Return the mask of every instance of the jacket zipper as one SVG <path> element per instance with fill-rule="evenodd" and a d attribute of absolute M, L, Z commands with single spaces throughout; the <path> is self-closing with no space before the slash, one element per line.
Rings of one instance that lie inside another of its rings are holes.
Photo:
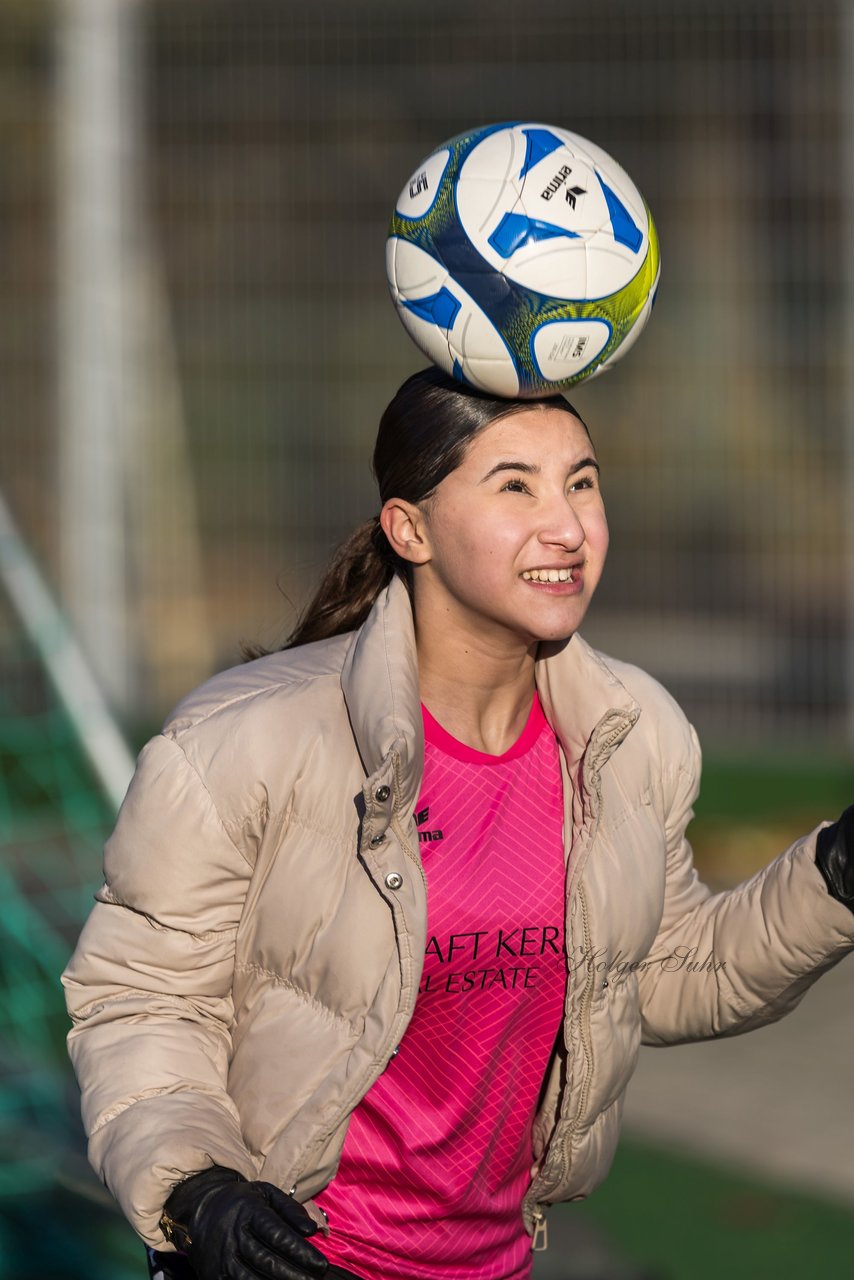
<path fill-rule="evenodd" d="M 545 1185 L 549 1172 L 560 1165 L 567 1166 L 567 1145 L 575 1132 L 585 1111 L 592 1077 L 593 1057 L 589 1029 L 589 1013 L 595 989 L 595 973 L 591 967 L 587 974 L 579 1012 L 580 1036 L 585 1062 L 585 1070 L 578 1096 L 578 1101 L 572 1121 L 567 1127 L 559 1142 L 555 1141 L 560 1120 L 558 1120 L 546 1161 L 538 1179 L 542 1178 Z M 583 891 L 579 884 L 578 891 L 582 920 L 582 937 L 585 953 L 589 955 L 589 926 L 586 902 Z M 533 1214 L 535 1225 L 535 1240 L 538 1217 L 544 1221 L 544 1206 L 537 1204 Z M 567 1170 L 566 1166 L 561 1176 L 565 1177 Z M 546 1248 L 545 1243 L 539 1247 Z"/>
<path fill-rule="evenodd" d="M 581 1038 L 586 1064 L 585 1076 L 580 1092 L 578 1105 L 572 1131 L 576 1129 L 585 1111 L 593 1069 L 593 1057 L 589 1021 L 589 1013 L 595 989 L 595 969 L 590 965 L 587 976 L 583 996 L 583 1016 L 581 1020 Z M 583 888 L 579 883 L 578 892 L 582 922 L 582 935 L 585 955 L 591 955 L 590 942 L 589 923 L 586 900 Z"/>
<path fill-rule="evenodd" d="M 581 1021 L 581 1045 L 584 1049 L 584 1058 L 586 1062 L 586 1069 L 577 1107 L 575 1128 L 583 1115 L 590 1090 L 590 1081 L 593 1077 L 593 1047 L 590 1041 L 590 1023 L 589 1014 L 593 999 L 595 984 L 595 973 L 592 965 L 590 967 L 584 990 L 584 1017 Z M 584 942 L 584 954 L 590 956 L 590 923 L 588 917 L 588 901 L 584 895 L 584 891 L 579 884 L 579 903 L 581 907 L 581 936 Z"/>
<path fill-rule="evenodd" d="M 548 1247 L 548 1225 L 544 1206 L 538 1204 L 533 1212 L 534 1230 L 532 1241 L 532 1251 L 545 1251 Z"/>
<path fill-rule="evenodd" d="M 591 966 L 587 971 L 579 1012 L 579 1031 L 585 1062 L 585 1071 L 573 1119 L 558 1145 L 555 1141 L 560 1123 L 558 1119 L 543 1167 L 528 1192 L 530 1197 L 536 1183 L 542 1179 L 543 1187 L 538 1189 L 538 1195 L 549 1185 L 547 1178 L 550 1171 L 560 1164 L 566 1165 L 567 1144 L 576 1130 L 586 1106 L 592 1076 L 593 1058 L 589 1029 L 589 1014 L 595 989 L 595 973 Z M 576 869 L 572 884 L 576 883 L 581 915 L 583 955 L 590 955 L 589 921 L 586 900 L 580 880 L 581 872 L 594 842 L 601 814 L 601 788 L 598 770 L 591 770 L 591 792 L 595 797 L 590 834 L 586 845 L 584 858 Z M 545 1224 L 545 1205 L 537 1203 L 532 1215 L 535 1226 L 534 1241 L 538 1240 L 538 1228 L 541 1222 Z M 545 1248 L 546 1244 L 535 1245 L 532 1240 L 532 1248 Z M 565 1178 L 568 1168 L 564 1166 L 562 1178 Z M 554 1185 L 554 1174 L 551 1181 Z"/>

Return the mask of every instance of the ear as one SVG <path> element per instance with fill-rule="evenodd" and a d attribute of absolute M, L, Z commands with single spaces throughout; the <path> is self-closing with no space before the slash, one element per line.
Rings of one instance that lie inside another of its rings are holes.
<path fill-rule="evenodd" d="M 431 554 L 423 512 L 414 504 L 402 499 L 392 498 L 384 504 L 380 513 L 380 524 L 390 545 L 397 555 L 413 564 L 425 564 L 431 559 Z"/>

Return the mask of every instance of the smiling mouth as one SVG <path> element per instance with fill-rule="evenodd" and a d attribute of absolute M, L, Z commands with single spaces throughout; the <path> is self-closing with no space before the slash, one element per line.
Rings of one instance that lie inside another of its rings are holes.
<path fill-rule="evenodd" d="M 541 569 L 527 570 L 522 572 L 522 578 L 527 581 L 544 582 L 556 583 L 561 582 L 565 583 L 573 581 L 573 570 L 568 569 Z"/>

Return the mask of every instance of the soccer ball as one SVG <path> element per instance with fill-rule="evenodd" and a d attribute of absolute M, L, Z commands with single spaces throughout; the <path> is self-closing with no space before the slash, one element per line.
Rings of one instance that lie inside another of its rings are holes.
<path fill-rule="evenodd" d="M 633 345 L 651 313 L 659 279 L 659 245 L 650 210 L 626 172 L 598 146 L 566 130 L 538 123 L 506 123 L 474 129 L 443 144 L 419 165 L 401 192 L 392 219 L 386 254 L 389 287 L 402 324 L 429 359 L 460 381 L 499 396 L 524 398 L 561 391 L 608 368 Z"/>

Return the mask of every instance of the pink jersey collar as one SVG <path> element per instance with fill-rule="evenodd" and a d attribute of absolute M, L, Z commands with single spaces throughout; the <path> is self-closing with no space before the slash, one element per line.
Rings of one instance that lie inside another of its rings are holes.
<path fill-rule="evenodd" d="M 495 755 L 479 751 L 458 740 L 445 730 L 422 702 L 421 706 L 424 725 L 425 741 L 448 755 L 466 762 L 487 765 L 503 764 L 516 759 L 528 752 L 534 745 L 547 722 L 538 697 L 535 690 L 531 708 L 526 724 L 519 738 L 503 754 Z"/>

